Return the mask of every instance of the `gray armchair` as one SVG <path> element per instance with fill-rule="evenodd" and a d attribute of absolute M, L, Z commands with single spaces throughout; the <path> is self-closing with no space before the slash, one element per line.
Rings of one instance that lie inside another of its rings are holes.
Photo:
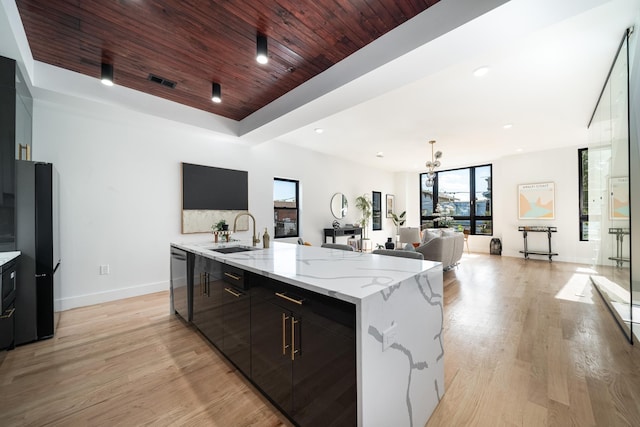
<path fill-rule="evenodd" d="M 425 260 L 441 262 L 444 270 L 452 269 L 461 259 L 464 247 L 464 237 L 463 233 L 452 233 L 433 238 L 417 247 L 415 250 L 423 255 Z"/>

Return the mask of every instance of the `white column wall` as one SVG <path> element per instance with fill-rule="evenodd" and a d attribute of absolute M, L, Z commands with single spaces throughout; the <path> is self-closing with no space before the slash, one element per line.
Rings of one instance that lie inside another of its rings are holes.
<path fill-rule="evenodd" d="M 518 226 L 527 226 L 536 225 L 557 227 L 558 231 L 552 235 L 552 251 L 560 254 L 552 260 L 590 264 L 592 256 L 592 248 L 591 243 L 579 240 L 578 146 L 519 155 L 503 158 L 494 164 L 494 220 L 495 236 L 501 237 L 503 250 L 502 254 L 508 256 L 522 257 L 519 251 L 523 249 L 523 241 L 522 232 L 517 231 Z M 518 220 L 518 197 L 517 188 L 518 184 L 555 182 L 555 220 Z M 528 233 L 529 250 L 547 250 L 548 246 L 546 233 Z M 546 259 L 541 256 L 531 256 L 532 259 Z M 487 241 L 486 246 L 488 251 L 489 244 Z"/>

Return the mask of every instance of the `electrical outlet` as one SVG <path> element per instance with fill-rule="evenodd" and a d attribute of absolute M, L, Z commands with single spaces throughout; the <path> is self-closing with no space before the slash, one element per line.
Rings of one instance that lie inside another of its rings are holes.
<path fill-rule="evenodd" d="M 106 265 L 100 265 L 100 270 L 99 268 L 100 275 L 108 275 L 110 272 L 110 268 L 108 264 Z"/>
<path fill-rule="evenodd" d="M 396 342 L 397 331 L 396 328 L 397 324 L 394 323 L 388 328 L 384 331 L 383 332 L 383 351 L 387 350 L 388 348 Z"/>

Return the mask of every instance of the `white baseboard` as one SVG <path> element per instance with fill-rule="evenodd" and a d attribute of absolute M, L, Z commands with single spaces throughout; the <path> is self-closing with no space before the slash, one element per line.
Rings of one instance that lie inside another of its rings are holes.
<path fill-rule="evenodd" d="M 590 265 L 592 262 L 592 260 L 588 258 L 575 257 L 553 256 L 552 259 L 555 262 L 573 263 L 578 264 L 583 264 Z M 524 259 L 524 255 L 522 253 L 514 251 L 503 251 L 501 256 L 505 256 Z M 529 259 L 536 260 L 548 260 L 548 256 L 544 255 L 531 255 Z"/>
<path fill-rule="evenodd" d="M 91 294 L 60 298 L 54 302 L 55 311 L 63 311 L 75 308 L 98 304 L 117 300 L 127 298 L 163 291 L 169 289 L 169 281 L 164 281 L 160 282 L 110 290 Z"/>

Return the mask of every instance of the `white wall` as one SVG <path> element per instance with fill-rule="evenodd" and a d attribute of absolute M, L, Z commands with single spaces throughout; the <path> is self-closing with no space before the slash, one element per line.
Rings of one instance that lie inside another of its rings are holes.
<path fill-rule="evenodd" d="M 502 254 L 508 256 L 522 257 L 519 251 L 523 249 L 523 240 L 522 233 L 517 231 L 518 226 L 537 225 L 557 227 L 558 231 L 552 235 L 552 250 L 560 254 L 553 260 L 589 264 L 592 257 L 592 245 L 588 242 L 580 242 L 579 237 L 578 147 L 572 147 L 507 157 L 495 162 L 493 170 L 494 216 L 495 236 L 501 237 L 503 250 Z M 518 199 L 517 188 L 518 184 L 555 182 L 555 220 L 518 220 Z M 548 246 L 546 233 L 528 233 L 529 250 L 546 250 Z M 531 258 L 544 259 L 540 256 L 532 256 Z"/>
<path fill-rule="evenodd" d="M 64 309 L 167 289 L 169 277 L 168 246 L 171 241 L 200 241 L 212 238 L 209 234 L 182 235 L 180 228 L 181 211 L 180 162 L 187 162 L 249 171 L 249 208 L 256 217 L 259 230 L 273 230 L 272 185 L 274 177 L 300 180 L 301 218 L 301 237 L 315 245 L 322 244 L 322 229 L 331 226 L 330 199 L 335 192 L 344 192 L 350 203 L 349 214 L 341 223 L 355 223 L 359 217 L 353 201 L 360 194 L 380 191 L 384 200 L 386 194 L 396 195 L 396 212 L 407 210 L 407 226 L 419 225 L 418 175 L 414 173 L 393 174 L 360 166 L 355 163 L 272 141 L 254 147 L 196 128 L 91 102 L 68 99 L 63 103 L 35 100 L 33 159 L 53 162 L 60 173 L 61 189 L 61 299 L 57 307 Z M 588 242 L 578 242 L 577 147 L 509 157 L 493 162 L 494 214 L 494 235 L 503 240 L 503 255 L 521 257 L 522 235 L 517 230 L 518 225 L 555 225 L 559 231 L 553 237 L 553 249 L 561 254 L 554 260 L 589 263 L 590 252 Z M 552 181 L 556 184 L 556 219 L 552 221 L 517 221 L 517 184 Z M 394 233 L 392 220 L 384 218 L 382 231 L 369 232 L 374 243 L 382 243 Z M 471 251 L 488 252 L 490 237 L 470 236 Z M 545 247 L 544 234 L 532 235 L 530 248 Z M 99 265 L 110 264 L 110 275 L 99 275 Z"/>
<path fill-rule="evenodd" d="M 316 246 L 322 243 L 322 228 L 330 227 L 333 220 L 329 206 L 331 196 L 336 192 L 344 192 L 350 204 L 348 217 L 341 223 L 353 223 L 360 217 L 354 206 L 355 196 L 374 190 L 393 194 L 393 174 L 357 166 L 353 163 L 275 142 L 266 143 L 253 148 L 238 141 L 229 141 L 210 132 L 169 121 L 86 101 L 67 99 L 63 104 L 35 99 L 33 159 L 54 163 L 60 175 L 61 259 L 61 298 L 57 308 L 66 309 L 166 289 L 169 281 L 169 243 L 175 241 L 200 241 L 212 238 L 209 234 L 181 235 L 181 212 L 180 163 L 184 162 L 249 171 L 249 207 L 261 232 L 266 226 L 273 235 L 273 177 L 299 179 L 301 190 L 301 236 Z M 369 232 L 374 243 L 382 243 L 391 235 L 392 223 L 387 219 L 383 231 Z M 99 265 L 110 265 L 110 275 L 99 275 Z"/>
<path fill-rule="evenodd" d="M 552 250 L 560 254 L 553 260 L 589 264 L 592 256 L 592 250 L 589 242 L 579 242 L 578 193 L 578 147 L 573 147 L 511 156 L 499 159 L 492 163 L 493 180 L 492 184 L 494 232 L 493 236 L 469 236 L 469 247 L 472 252 L 488 253 L 491 237 L 497 237 L 502 240 L 502 256 L 523 257 L 519 252 L 523 247 L 522 233 L 518 231 L 518 226 L 534 225 L 555 226 L 559 231 L 552 236 Z M 518 201 L 517 188 L 518 184 L 555 182 L 555 203 L 556 207 L 554 220 L 518 220 Z M 398 183 L 406 187 L 398 192 L 406 195 L 405 205 L 409 208 L 407 226 L 419 226 L 419 173 L 403 174 L 395 176 Z M 529 250 L 547 250 L 548 246 L 546 233 L 528 233 Z M 539 256 L 531 256 L 532 259 L 546 259 Z M 400 211 L 405 209 L 399 204 Z"/>

